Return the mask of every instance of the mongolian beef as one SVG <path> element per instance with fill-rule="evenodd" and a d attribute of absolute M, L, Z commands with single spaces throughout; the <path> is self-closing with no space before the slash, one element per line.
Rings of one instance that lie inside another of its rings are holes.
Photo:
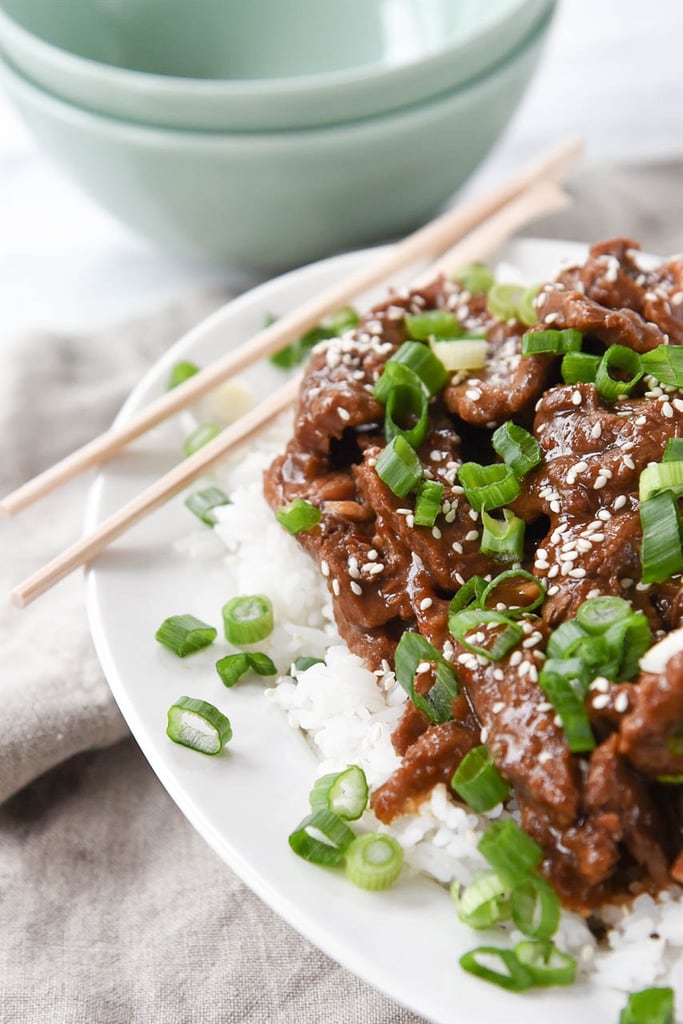
<path fill-rule="evenodd" d="M 639 670 L 638 660 L 653 643 L 681 625 L 683 558 L 678 503 L 683 490 L 683 451 L 671 440 L 683 436 L 683 366 L 674 347 L 683 345 L 683 259 L 652 265 L 629 239 L 594 245 L 584 266 L 568 268 L 538 292 L 530 316 L 494 308 L 490 293 L 443 278 L 412 293 L 397 291 L 352 330 L 316 346 L 302 383 L 293 439 L 265 476 L 266 497 L 276 509 L 299 498 L 320 510 L 320 520 L 297 538 L 318 564 L 332 594 L 338 628 L 349 647 L 376 670 L 392 666 L 412 697 L 392 738 L 402 766 L 373 795 L 374 812 L 383 823 L 415 807 L 439 781 L 448 783 L 469 751 L 485 746 L 518 808 L 522 826 L 543 849 L 543 870 L 566 906 L 584 913 L 622 894 L 663 889 L 673 880 L 683 883 L 683 733 L 683 654 L 674 655 L 660 674 Z M 439 358 L 447 346 L 486 342 L 479 368 L 446 372 Z"/>

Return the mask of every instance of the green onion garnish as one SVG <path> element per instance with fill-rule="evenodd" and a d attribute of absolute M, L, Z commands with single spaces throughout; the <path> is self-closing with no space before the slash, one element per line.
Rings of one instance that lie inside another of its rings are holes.
<path fill-rule="evenodd" d="M 307 656 L 300 656 L 293 663 L 294 670 L 298 672 L 303 672 L 315 664 L 325 664 L 324 659 Z"/>
<path fill-rule="evenodd" d="M 574 983 L 576 976 L 576 961 L 570 956 L 562 952 L 551 942 L 547 940 L 527 940 L 519 943 L 515 948 L 514 952 L 519 961 L 531 976 L 532 984 L 538 987 L 570 985 Z"/>
<path fill-rule="evenodd" d="M 451 788 L 476 812 L 481 813 L 489 810 L 505 800 L 509 793 L 509 786 L 500 774 L 494 763 L 490 752 L 486 746 L 480 746 L 469 751 L 461 761 L 450 782 Z"/>
<path fill-rule="evenodd" d="M 168 710 L 166 732 L 170 739 L 179 744 L 209 755 L 217 755 L 232 736 L 232 729 L 229 719 L 210 703 L 199 699 L 182 696 Z"/>
<path fill-rule="evenodd" d="M 522 933 L 534 939 L 549 939 L 556 931 L 560 920 L 561 908 L 560 902 L 552 886 L 544 879 L 536 875 L 530 875 L 527 879 L 511 890 L 511 909 L 512 920 Z"/>
<path fill-rule="evenodd" d="M 517 317 L 525 326 L 530 327 L 537 325 L 539 321 L 535 306 L 535 300 L 542 286 L 538 284 L 527 289 L 519 302 L 517 309 Z"/>
<path fill-rule="evenodd" d="M 171 369 L 167 383 L 167 390 L 171 390 L 181 384 L 188 379 L 198 373 L 200 368 L 196 364 L 186 361 L 180 361 L 174 365 Z"/>
<path fill-rule="evenodd" d="M 222 612 L 225 636 L 228 641 L 236 646 L 244 646 L 258 642 L 269 636 L 273 629 L 273 613 L 272 604 L 269 598 L 263 595 L 250 595 L 233 598 L 223 606 Z"/>
<path fill-rule="evenodd" d="M 527 989 L 533 985 L 532 977 L 513 951 L 490 946 L 481 946 L 463 955 L 459 961 L 462 968 L 469 973 L 481 979 L 489 982 L 509 991 L 520 992 Z M 496 962 L 500 962 L 500 970 L 493 966 Z"/>
<path fill-rule="evenodd" d="M 586 632 L 592 635 L 602 634 L 612 625 L 624 619 L 628 618 L 633 614 L 631 606 L 626 600 L 616 597 L 600 597 L 589 599 L 583 602 L 577 610 L 576 621 Z"/>
<path fill-rule="evenodd" d="M 262 653 L 246 653 L 242 652 L 228 655 L 219 660 L 216 664 L 216 669 L 225 687 L 232 687 L 246 674 L 250 671 L 262 676 L 269 676 L 277 673 L 277 669 L 272 660 L 266 655 Z"/>
<path fill-rule="evenodd" d="M 428 401 L 423 389 L 406 385 L 396 385 L 390 391 L 386 401 L 385 420 L 385 436 L 387 443 L 400 434 L 412 448 L 417 449 L 424 441 L 427 434 L 429 421 L 428 414 Z M 412 426 L 407 426 L 408 422 L 412 422 Z"/>
<path fill-rule="evenodd" d="M 563 354 L 580 351 L 583 339 L 582 333 L 575 329 L 564 329 L 560 330 L 546 330 L 534 332 L 527 332 L 522 339 L 522 355 L 528 355 L 545 353 L 554 354 Z"/>
<path fill-rule="evenodd" d="M 390 393 L 395 386 L 403 385 L 423 390 L 427 394 L 425 386 L 421 378 L 406 364 L 389 359 L 385 364 L 382 372 L 373 389 L 373 395 L 378 402 L 385 405 Z"/>
<path fill-rule="evenodd" d="M 458 477 L 470 505 L 477 511 L 494 509 L 508 504 L 517 498 L 521 489 L 517 478 L 509 465 L 495 464 L 485 466 L 472 462 L 461 464 L 458 473 Z"/>
<path fill-rule="evenodd" d="M 167 618 L 158 629 L 155 635 L 155 639 L 180 657 L 184 657 L 212 644 L 218 634 L 216 629 L 189 614 L 184 614 Z"/>
<path fill-rule="evenodd" d="M 368 798 L 368 785 L 364 771 L 357 765 L 352 765 L 341 771 L 328 774 L 317 779 L 309 795 L 310 808 L 315 811 L 321 808 L 333 812 L 345 820 L 357 820 L 366 809 Z"/>
<path fill-rule="evenodd" d="M 452 668 L 439 651 L 420 634 L 406 631 L 401 637 L 395 653 L 395 672 L 397 680 L 412 701 L 426 716 L 432 723 L 443 723 L 452 719 L 451 701 L 458 695 L 458 684 Z M 419 666 L 425 663 L 436 666 L 435 681 L 428 693 L 424 696 L 415 690 L 415 677 Z"/>
<path fill-rule="evenodd" d="M 579 658 L 565 658 L 559 659 L 549 658 L 544 664 L 539 677 L 539 686 L 545 694 L 561 720 L 568 746 L 573 753 L 592 751 L 596 745 L 584 702 L 589 681 L 587 674 L 585 661 Z"/>
<path fill-rule="evenodd" d="M 473 882 L 463 889 L 455 881 L 450 888 L 451 896 L 457 908 L 459 918 L 465 924 L 478 930 L 492 927 L 510 916 L 510 904 L 507 887 L 494 871 L 483 871 L 476 876 Z"/>
<path fill-rule="evenodd" d="M 452 279 L 460 283 L 464 289 L 468 291 L 472 294 L 487 294 L 495 282 L 494 275 L 488 267 L 480 263 L 474 263 L 461 266 L 452 273 Z"/>
<path fill-rule="evenodd" d="M 433 353 L 428 345 L 413 341 L 405 341 L 386 363 L 385 367 L 393 363 L 406 366 L 414 372 L 424 385 L 429 395 L 432 396 L 439 392 L 448 382 L 450 376 L 443 365 Z"/>
<path fill-rule="evenodd" d="M 487 587 L 486 581 L 478 575 L 474 575 L 467 580 L 456 592 L 449 605 L 449 614 L 454 614 L 460 611 L 473 608 L 482 607 L 481 598 Z"/>
<path fill-rule="evenodd" d="M 479 606 L 486 609 L 490 603 L 495 606 L 498 602 L 494 596 L 501 587 L 503 592 L 498 596 L 508 606 L 504 614 L 510 618 L 515 618 L 531 613 L 543 604 L 546 596 L 546 591 L 542 582 L 526 570 L 518 569 L 509 569 L 502 572 L 487 584 L 483 589 L 480 595 Z M 451 603 L 450 610 L 454 610 L 455 597 Z M 514 602 L 507 596 L 512 595 Z"/>
<path fill-rule="evenodd" d="M 291 503 L 276 510 L 276 520 L 289 532 L 294 535 L 310 530 L 321 521 L 321 510 L 304 499 L 296 498 Z"/>
<path fill-rule="evenodd" d="M 360 324 L 361 318 L 353 306 L 345 306 L 331 314 L 323 323 L 324 327 L 335 336 L 340 336 L 347 331 L 355 328 Z"/>
<path fill-rule="evenodd" d="M 561 367 L 561 374 L 565 384 L 573 384 L 581 382 L 588 383 L 594 383 L 596 378 L 597 370 L 602 357 L 581 352 L 570 352 L 563 356 Z"/>
<path fill-rule="evenodd" d="M 384 834 L 375 834 L 371 833 L 357 837 L 346 850 L 346 875 L 352 883 L 365 890 L 378 891 L 386 889 L 393 885 L 400 875 L 403 862 L 403 851 L 397 840 L 392 836 Z"/>
<path fill-rule="evenodd" d="M 649 648 L 651 644 L 651 633 L 648 621 L 642 612 L 633 613 L 628 619 L 621 620 L 610 626 L 604 635 L 612 651 L 619 656 L 619 666 L 615 679 L 632 680 L 638 673 L 640 659 Z M 605 671 L 598 674 L 606 675 Z"/>
<path fill-rule="evenodd" d="M 681 526 L 678 502 L 671 491 L 664 491 L 640 503 L 640 515 L 642 530 L 641 560 L 642 568 L 642 582 L 647 583 L 660 582 L 675 574 L 683 571 L 683 551 L 681 545 Z"/>
<path fill-rule="evenodd" d="M 639 501 L 644 502 L 663 491 L 669 490 L 679 498 L 683 493 L 683 462 L 669 458 L 668 460 L 646 466 L 642 471 L 639 478 Z"/>
<path fill-rule="evenodd" d="M 316 344 L 333 336 L 339 336 L 347 330 L 352 329 L 360 323 L 360 318 L 355 310 L 351 307 L 345 307 L 333 314 L 319 325 L 314 327 L 292 342 L 269 357 L 272 364 L 282 369 L 290 369 L 296 367 L 306 359 Z M 269 316 L 264 323 L 264 327 L 270 326 L 277 319 Z"/>
<path fill-rule="evenodd" d="M 355 837 L 353 832 L 342 818 L 328 810 L 319 809 L 304 818 L 288 838 L 291 849 L 299 856 L 312 863 L 327 866 L 339 865 L 343 863 L 347 851 Z"/>
<path fill-rule="evenodd" d="M 485 366 L 489 349 L 487 338 L 477 338 L 463 337 L 456 339 L 444 339 L 440 340 L 430 339 L 429 346 L 433 353 L 450 373 L 462 370 L 470 370 L 479 369 Z"/>
<path fill-rule="evenodd" d="M 230 498 L 220 489 L 214 486 L 191 492 L 185 500 L 184 504 L 193 514 L 208 526 L 213 527 L 217 520 L 214 510 L 218 507 L 231 504 Z"/>
<path fill-rule="evenodd" d="M 513 471 L 518 478 L 522 477 L 540 463 L 542 459 L 542 450 L 537 440 L 526 430 L 509 421 L 498 428 L 493 434 L 491 439 L 494 450 Z"/>
<path fill-rule="evenodd" d="M 444 338 L 457 338 L 462 332 L 461 326 L 455 315 L 450 311 L 443 309 L 435 309 L 412 315 L 406 314 L 405 319 L 406 328 L 410 338 L 419 341 L 426 341 L 433 337 L 437 339 Z"/>
<path fill-rule="evenodd" d="M 660 345 L 654 349 L 644 353 L 640 356 L 641 364 L 645 372 L 654 377 L 661 383 L 671 386 L 679 387 L 683 386 L 683 347 L 671 345 Z"/>
<path fill-rule="evenodd" d="M 506 885 L 512 889 L 526 881 L 534 872 L 543 859 L 543 849 L 511 819 L 503 821 L 497 820 L 490 825 L 478 844 L 479 850 Z"/>
<path fill-rule="evenodd" d="M 662 463 L 670 462 L 683 461 L 683 438 L 673 437 L 668 440 L 662 457 Z"/>
<path fill-rule="evenodd" d="M 665 987 L 657 988 L 653 987 L 631 994 L 628 999 L 626 1007 L 621 1011 L 619 1024 L 674 1024 L 674 992 L 672 988 Z"/>
<path fill-rule="evenodd" d="M 201 425 L 185 439 L 183 448 L 184 454 L 188 458 L 205 445 L 217 437 L 220 433 L 221 429 L 217 424 L 211 423 Z"/>
<path fill-rule="evenodd" d="M 567 620 L 555 629 L 548 640 L 547 649 L 547 656 L 554 659 L 560 659 L 566 656 L 576 640 L 587 637 L 587 633 L 579 623 L 575 620 Z"/>
<path fill-rule="evenodd" d="M 620 345 L 611 345 L 605 352 L 597 368 L 595 380 L 595 384 L 602 398 L 613 403 L 620 395 L 628 395 L 645 373 L 639 355 L 631 349 Z M 614 370 L 627 375 L 626 379 L 615 379 L 610 373 Z"/>
<path fill-rule="evenodd" d="M 444 489 L 444 485 L 435 481 L 423 480 L 418 491 L 415 508 L 415 523 L 419 526 L 433 527 L 441 507 L 441 501 Z"/>
<path fill-rule="evenodd" d="M 422 466 L 418 457 L 408 442 L 398 434 L 383 450 L 377 460 L 376 467 L 377 474 L 390 490 L 398 497 L 404 497 L 418 486 L 422 476 Z"/>
<path fill-rule="evenodd" d="M 492 285 L 487 294 L 487 306 L 491 315 L 502 321 L 506 321 L 516 317 L 519 305 L 524 297 L 525 289 L 519 285 L 498 283 Z"/>
<path fill-rule="evenodd" d="M 455 613 L 449 610 L 449 629 L 453 636 L 467 649 L 492 661 L 499 661 L 522 640 L 524 634 L 520 626 L 501 613 L 493 610 L 469 608 Z M 489 647 L 483 646 L 483 641 L 476 644 L 468 639 L 469 634 L 483 632 L 492 641 Z M 489 627 L 503 626 L 502 631 L 492 632 Z"/>
<path fill-rule="evenodd" d="M 503 521 L 498 520 L 488 512 L 481 511 L 483 529 L 480 549 L 482 554 L 502 561 L 513 562 L 521 561 L 523 556 L 525 525 L 525 521 L 516 516 L 508 509 L 502 509 Z"/>

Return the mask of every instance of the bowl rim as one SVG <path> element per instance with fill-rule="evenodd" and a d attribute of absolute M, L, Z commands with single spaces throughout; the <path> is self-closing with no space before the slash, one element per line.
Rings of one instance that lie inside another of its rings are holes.
<path fill-rule="evenodd" d="M 397 123 L 405 125 L 407 131 L 413 123 L 423 122 L 425 113 L 437 118 L 444 109 L 468 100 L 472 94 L 491 86 L 491 81 L 502 77 L 526 56 L 527 52 L 541 42 L 553 17 L 553 7 L 537 22 L 521 42 L 486 72 L 466 84 L 411 106 L 354 121 L 335 124 L 276 131 L 241 132 L 183 129 L 139 123 L 85 108 L 61 97 L 38 85 L 16 68 L 0 48 L 0 82 L 4 76 L 12 83 L 12 87 L 29 96 L 29 102 L 56 110 L 61 118 L 102 131 L 103 127 L 109 132 L 148 145 L 164 144 L 181 148 L 190 139 L 193 145 L 209 149 L 230 146 L 252 157 L 255 147 L 267 148 L 278 144 L 285 147 L 303 142 L 342 146 L 353 138 L 375 136 L 381 131 L 393 130 Z"/>
<path fill-rule="evenodd" d="M 82 78 L 97 75 L 111 76 L 120 88 L 126 82 L 147 94 L 162 93 L 180 96 L 190 91 L 200 97 L 219 93 L 222 97 L 246 101 L 264 99 L 276 92 L 279 100 L 291 95 L 292 99 L 310 92 L 360 87 L 378 81 L 390 83 L 407 74 L 412 75 L 428 69 L 444 68 L 463 50 L 492 33 L 501 31 L 508 22 L 518 16 L 525 7 L 539 6 L 534 27 L 555 7 L 555 0 L 506 0 L 508 7 L 498 16 L 474 28 L 456 43 L 392 67 L 378 62 L 351 69 L 269 79 L 208 79 L 170 75 L 123 67 L 83 56 L 42 38 L 20 24 L 4 10 L 0 1 L 0 53 L 7 57 L 2 46 L 3 33 L 40 59 L 59 69 Z M 497 61 L 494 65 L 482 64 L 475 73 L 457 86 L 467 86 L 481 74 L 497 66 Z M 488 5 L 482 4 L 480 9 L 485 10 Z"/>

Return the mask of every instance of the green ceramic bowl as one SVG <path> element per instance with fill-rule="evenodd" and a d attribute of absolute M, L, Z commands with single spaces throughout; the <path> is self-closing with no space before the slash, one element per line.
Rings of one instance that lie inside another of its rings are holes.
<path fill-rule="evenodd" d="M 428 218 L 480 162 L 505 127 L 537 65 L 547 22 L 492 72 L 469 87 L 405 111 L 334 128 L 280 133 L 226 134 L 174 131 L 135 125 L 82 110 L 39 89 L 6 63 L 0 64 L 0 78 L 40 145 L 89 195 L 120 220 L 167 249 L 208 256 L 237 266 L 277 268 L 305 262 L 341 249 L 365 245 L 411 229 Z"/>
<path fill-rule="evenodd" d="M 266 131 L 324 126 L 387 113 L 449 92 L 486 73 L 514 51 L 555 4 L 552 0 L 343 0 L 152 0 L 0 0 L 0 51 L 17 69 L 40 87 L 79 106 L 108 115 L 155 126 L 218 131 Z"/>

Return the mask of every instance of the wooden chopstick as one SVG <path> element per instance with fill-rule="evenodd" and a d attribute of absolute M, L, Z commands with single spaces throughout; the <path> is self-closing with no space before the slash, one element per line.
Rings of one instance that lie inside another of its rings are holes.
<path fill-rule="evenodd" d="M 16 587 L 10 596 L 15 605 L 24 607 L 78 567 L 87 563 L 147 514 L 178 493 L 227 454 L 233 448 L 247 440 L 295 400 L 301 377 L 297 376 L 220 434 L 105 520 L 89 535 L 81 539 Z M 415 283 L 426 283 L 438 273 L 445 273 L 466 260 L 481 259 L 500 245 L 524 222 L 567 203 L 567 198 L 558 186 L 543 187 L 539 185 L 531 188 L 511 204 L 501 210 L 452 249 Z"/>
<path fill-rule="evenodd" d="M 581 151 L 581 140 L 572 138 L 545 154 L 515 176 L 482 197 L 448 211 L 407 237 L 369 265 L 362 268 L 256 334 L 248 343 L 226 354 L 182 384 L 154 400 L 124 424 L 111 428 L 26 483 L 0 501 L 0 514 L 11 517 L 87 469 L 109 460 L 127 444 L 165 419 L 192 404 L 227 379 L 261 358 L 283 347 L 362 293 L 398 271 L 424 258 L 434 258 L 533 184 L 544 179 L 560 177 Z"/>

